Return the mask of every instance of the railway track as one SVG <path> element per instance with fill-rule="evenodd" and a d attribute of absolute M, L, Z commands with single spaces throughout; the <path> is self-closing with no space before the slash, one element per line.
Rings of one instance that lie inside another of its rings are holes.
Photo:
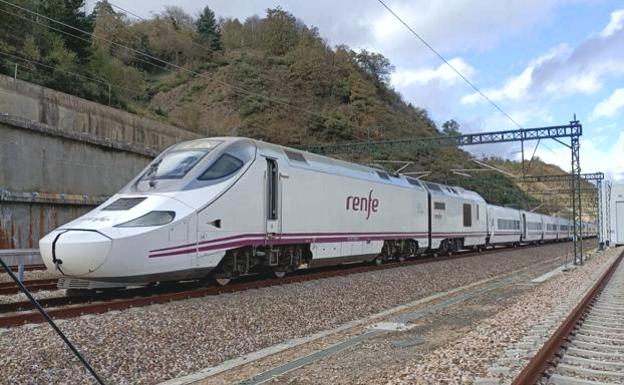
<path fill-rule="evenodd" d="M 57 279 L 41 279 L 37 280 L 27 280 L 22 282 L 30 292 L 34 292 L 46 290 L 57 290 Z M 13 282 L 2 282 L 0 285 L 0 295 L 6 295 L 17 294 L 20 290 L 18 286 Z"/>
<path fill-rule="evenodd" d="M 346 275 L 442 261 L 473 256 L 479 254 L 497 253 L 518 250 L 512 247 L 488 249 L 483 251 L 467 251 L 448 256 L 423 258 L 390 263 L 378 266 L 374 265 L 344 265 L 312 270 L 301 270 L 293 273 L 283 278 L 276 278 L 264 279 L 256 277 L 250 277 L 226 286 L 212 286 L 204 287 L 195 282 L 175 285 L 159 286 L 101 293 L 79 296 L 51 298 L 39 300 L 40 304 L 47 309 L 48 314 L 55 319 L 63 319 L 76 317 L 86 314 L 99 314 L 114 310 L 120 310 L 207 296 L 238 292 L 247 290 L 321 279 Z M 44 317 L 36 311 L 29 301 L 0 304 L 0 328 L 14 327 L 27 323 L 38 323 L 45 322 Z M 542 245 L 523 247 L 527 249 L 541 246 Z"/>
<path fill-rule="evenodd" d="M 551 337 L 543 346 L 514 381 L 512 385 L 546 384 L 561 385 L 615 385 L 624 383 L 624 274 L 624 251 L 567 317 Z"/>
<path fill-rule="evenodd" d="M 43 264 L 33 264 L 29 265 L 25 265 L 24 267 L 24 271 L 25 271 L 46 270 L 46 266 Z M 15 265 L 13 266 L 9 266 L 10 269 L 14 272 L 18 272 L 19 267 Z M 1 272 L 4 273 L 4 272 L 5 271 Z"/>

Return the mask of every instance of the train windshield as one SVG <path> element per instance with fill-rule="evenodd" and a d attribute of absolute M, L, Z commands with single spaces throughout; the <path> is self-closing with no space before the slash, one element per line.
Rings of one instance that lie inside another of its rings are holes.
<path fill-rule="evenodd" d="M 184 150 L 182 151 L 173 151 L 165 155 L 159 160 L 153 163 L 140 180 L 178 179 L 181 179 L 210 151 L 206 150 Z"/>
<path fill-rule="evenodd" d="M 219 141 L 204 139 L 179 144 L 151 164 L 145 174 L 141 177 L 140 181 L 149 181 L 152 183 L 157 180 L 166 179 L 181 179 L 210 152 L 222 142 Z"/>

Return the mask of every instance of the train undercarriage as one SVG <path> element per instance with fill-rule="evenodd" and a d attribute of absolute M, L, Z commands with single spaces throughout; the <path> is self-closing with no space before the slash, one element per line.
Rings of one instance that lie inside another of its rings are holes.
<path fill-rule="evenodd" d="M 312 267 L 317 260 L 313 260 L 310 244 L 295 244 L 276 246 L 245 247 L 228 251 L 211 276 L 218 284 L 225 285 L 233 279 L 248 275 L 268 273 L 280 278 L 293 271 Z M 355 258 L 345 258 L 343 263 L 364 262 L 372 262 L 378 265 L 393 261 L 403 261 L 416 256 L 419 250 L 418 243 L 413 240 L 385 240 L 381 251 L 378 255 L 366 256 L 354 256 Z"/>

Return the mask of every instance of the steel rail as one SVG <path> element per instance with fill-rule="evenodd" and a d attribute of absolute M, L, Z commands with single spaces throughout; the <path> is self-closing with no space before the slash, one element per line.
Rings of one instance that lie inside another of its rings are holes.
<path fill-rule="evenodd" d="M 25 265 L 24 267 L 24 271 L 25 271 L 46 270 L 46 266 L 43 264 L 34 264 L 30 265 Z M 17 272 L 19 268 L 17 265 L 11 265 L 13 266 L 9 266 L 9 267 L 13 272 Z"/>
<path fill-rule="evenodd" d="M 49 283 L 53 283 L 57 282 L 57 279 L 53 278 L 48 279 L 26 280 L 22 281 L 22 282 L 25 286 L 34 285 L 39 285 Z M 17 285 L 13 282 L 0 282 L 0 289 L 2 289 L 12 287 L 17 287 Z"/>
<path fill-rule="evenodd" d="M 38 280 L 27 280 L 22 282 L 25 287 L 31 292 L 34 292 L 46 290 L 54 290 L 58 289 L 57 286 L 58 279 L 40 279 Z M 15 283 L 11 282 L 2 282 L 0 285 L 0 295 L 6 295 L 15 294 L 19 293 L 20 289 Z"/>
<path fill-rule="evenodd" d="M 514 380 L 511 385 L 534 385 L 544 376 L 549 366 L 551 366 L 555 356 L 568 341 L 569 336 L 572 334 L 579 322 L 608 282 L 624 257 L 624 251 L 619 256 L 605 272 L 591 289 L 576 306 L 550 338 L 545 343 Z"/>
<path fill-rule="evenodd" d="M 117 294 L 132 297 L 123 299 L 115 298 L 114 293 L 107 293 L 103 296 L 65 297 L 43 299 L 39 302 L 44 306 L 61 306 L 69 304 L 76 306 L 47 309 L 48 314 L 55 319 L 72 318 L 87 314 L 99 314 L 114 310 L 120 310 L 195 298 L 249 290 L 334 277 L 422 264 L 432 263 L 486 254 L 515 251 L 520 250 L 513 247 L 488 249 L 484 251 L 467 251 L 448 256 L 422 259 L 413 259 L 402 262 L 389 263 L 381 266 L 360 264 L 353 267 L 343 265 L 326 270 L 292 275 L 282 278 L 258 279 L 247 282 L 234 283 L 227 286 L 215 286 L 153 294 L 157 288 L 136 289 L 126 292 L 121 291 Z M 25 323 L 40 323 L 45 321 L 39 313 L 32 311 L 6 315 L 0 318 L 0 326 L 5 328 L 19 326 Z M 31 304 L 27 302 L 0 304 L 0 312 L 7 312 L 18 311 L 32 308 Z M 546 245 L 526 245 L 523 249 L 540 247 Z M 146 290 L 149 295 L 141 294 L 140 290 Z"/>

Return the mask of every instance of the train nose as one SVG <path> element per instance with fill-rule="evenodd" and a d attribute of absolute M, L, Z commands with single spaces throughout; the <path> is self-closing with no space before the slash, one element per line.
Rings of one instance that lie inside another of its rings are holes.
<path fill-rule="evenodd" d="M 64 275 L 79 276 L 86 275 L 93 272 L 102 265 L 109 254 L 112 246 L 112 240 L 97 231 L 70 230 L 56 236 L 51 245 L 51 255 L 60 270 Z"/>

